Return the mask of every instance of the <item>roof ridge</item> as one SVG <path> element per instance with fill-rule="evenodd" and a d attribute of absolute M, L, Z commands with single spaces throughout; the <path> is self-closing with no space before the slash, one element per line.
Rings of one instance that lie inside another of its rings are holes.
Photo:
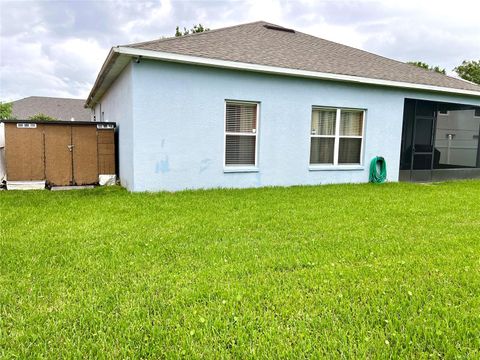
<path fill-rule="evenodd" d="M 466 80 L 461 78 L 457 78 L 449 75 L 440 73 L 427 69 L 416 66 L 407 62 L 405 62 L 392 58 L 382 55 L 366 50 L 358 48 L 348 45 L 336 42 L 320 37 L 299 31 L 295 30 L 295 32 L 308 36 L 323 40 L 331 44 L 337 45 L 341 45 L 348 48 L 365 53 L 391 61 L 393 61 L 399 64 L 404 65 L 412 66 L 416 70 L 423 72 L 428 72 L 429 74 L 433 74 L 449 78 L 450 79 L 459 81 L 464 82 L 475 85 L 480 87 L 480 85 Z"/>
<path fill-rule="evenodd" d="M 306 33 L 300 31 L 296 31 L 297 33 L 301 33 L 301 34 L 316 38 L 316 39 L 320 39 L 327 42 L 331 44 L 344 46 L 345 47 L 366 53 L 372 55 L 383 58 L 388 60 L 397 62 L 403 64 L 407 64 L 407 63 L 391 58 L 371 52 L 371 51 L 366 50 L 355 47 L 341 43 L 326 39 L 322 37 L 317 36 Z"/>
<path fill-rule="evenodd" d="M 431 74 L 431 70 L 421 68 L 407 62 L 405 62 L 392 58 L 382 55 L 366 50 L 341 43 L 337 42 L 313 35 L 299 31 L 294 30 L 298 33 L 308 36 L 323 40 L 331 44 L 337 45 L 341 45 L 345 47 L 371 55 L 385 59 L 391 61 L 393 61 L 399 64 L 413 66 L 415 69 L 420 70 L 427 71 Z M 439 75 L 445 76 L 455 80 L 464 80 L 462 79 L 458 79 L 450 76 L 446 74 L 436 73 Z"/>
<path fill-rule="evenodd" d="M 15 100 L 12 101 L 26 100 L 24 99 L 34 98 L 51 99 L 70 100 L 74 100 L 85 101 L 85 99 L 79 98 L 61 97 L 42 96 L 36 95 L 33 95 L 29 96 Z"/>
<path fill-rule="evenodd" d="M 130 44 L 120 45 L 119 46 L 133 47 L 150 43 L 154 42 L 155 43 L 172 41 L 173 40 L 178 40 L 184 38 L 188 38 L 194 36 L 204 35 L 213 33 L 243 26 L 256 24 L 258 23 L 269 24 L 271 23 L 261 20 L 245 23 L 214 29 L 197 33 L 193 33 L 185 35 L 179 36 L 172 36 L 164 38 L 155 39 L 147 41 L 135 43 Z M 270 25 L 275 25 L 274 23 Z"/>

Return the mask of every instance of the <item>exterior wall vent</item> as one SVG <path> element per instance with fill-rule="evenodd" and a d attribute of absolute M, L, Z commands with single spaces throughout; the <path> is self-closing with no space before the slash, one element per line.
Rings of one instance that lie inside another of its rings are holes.
<path fill-rule="evenodd" d="M 295 33 L 295 30 L 278 26 L 270 25 L 264 25 L 265 28 L 272 30 L 281 31 L 291 33 Z"/>
<path fill-rule="evenodd" d="M 112 124 L 97 124 L 97 129 L 113 129 L 114 127 L 114 125 Z"/>
<path fill-rule="evenodd" d="M 33 123 L 18 123 L 16 124 L 17 128 L 37 128 L 37 124 Z"/>

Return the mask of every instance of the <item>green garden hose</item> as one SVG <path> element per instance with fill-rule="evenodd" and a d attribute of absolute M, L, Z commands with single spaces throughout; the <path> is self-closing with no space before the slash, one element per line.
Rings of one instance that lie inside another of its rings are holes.
<path fill-rule="evenodd" d="M 376 157 L 372 159 L 370 166 L 370 182 L 375 183 L 382 183 L 386 181 L 387 174 L 386 165 L 385 159 L 382 157 Z"/>

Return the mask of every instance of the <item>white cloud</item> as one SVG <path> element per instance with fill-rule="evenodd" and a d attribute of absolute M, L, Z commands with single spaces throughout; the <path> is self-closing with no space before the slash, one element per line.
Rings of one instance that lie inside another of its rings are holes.
<path fill-rule="evenodd" d="M 342 26 L 329 24 L 325 22 L 322 22 L 317 24 L 311 25 L 302 30 L 302 31 L 310 34 L 314 34 L 325 39 L 336 42 L 346 45 L 354 47 L 361 48 L 368 38 L 367 36 L 357 31 L 353 28 Z"/>
<path fill-rule="evenodd" d="M 55 64 L 60 76 L 70 77 L 75 78 L 76 76 L 78 80 L 85 80 L 92 81 L 95 72 L 102 64 L 107 55 L 105 49 L 100 46 L 96 40 L 90 38 L 86 39 L 71 38 L 55 44 L 51 45 L 49 52 L 52 58 L 55 59 Z"/>
<path fill-rule="evenodd" d="M 85 97 L 89 90 L 106 55 L 105 49 L 101 48 L 95 40 L 89 39 L 67 39 L 51 44 L 26 39 L 26 35 L 20 35 L 6 38 L 2 38 L 1 47 L 2 58 L 0 74 L 1 83 L 0 96 L 1 100 L 10 100 L 31 95 L 35 95 L 75 97 Z"/>
<path fill-rule="evenodd" d="M 138 8 L 135 10 L 142 12 L 143 16 L 127 21 L 125 25 L 121 27 L 121 31 L 134 41 L 141 41 L 146 39 L 141 36 L 148 36 L 152 27 L 156 27 L 160 24 L 171 21 L 172 5 L 171 0 L 162 0 L 159 4 L 148 2 L 129 3 Z"/>
<path fill-rule="evenodd" d="M 281 4 L 279 0 L 266 0 L 262 1 L 254 0 L 248 0 L 245 7 L 248 11 L 247 12 L 249 21 L 263 20 L 274 23 L 280 23 L 284 20 L 283 15 L 285 11 L 284 7 L 289 5 L 285 3 Z"/>
<path fill-rule="evenodd" d="M 317 36 L 404 61 L 419 60 L 443 67 L 450 71 L 464 59 L 478 59 L 480 52 L 480 27 L 478 23 L 480 5 L 477 1 L 405 0 L 401 1 L 377 0 L 303 0 L 287 1 L 279 0 L 187 1 L 159 0 L 123 1 L 119 0 L 82 2 L 78 1 L 53 2 L 34 0 L 26 2 L 0 1 L 0 100 L 12 99 L 33 95 L 86 97 L 111 46 L 152 39 L 173 35 L 176 25 L 189 28 L 198 22 L 213 29 L 258 20 L 265 20 Z"/>

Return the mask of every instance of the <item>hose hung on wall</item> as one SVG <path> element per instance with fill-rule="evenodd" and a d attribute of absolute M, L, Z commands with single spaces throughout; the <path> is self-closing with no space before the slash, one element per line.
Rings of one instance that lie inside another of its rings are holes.
<path fill-rule="evenodd" d="M 386 181 L 387 173 L 386 166 L 386 162 L 384 158 L 379 156 L 374 158 L 373 158 L 370 165 L 370 182 L 375 183 L 383 183 Z"/>

